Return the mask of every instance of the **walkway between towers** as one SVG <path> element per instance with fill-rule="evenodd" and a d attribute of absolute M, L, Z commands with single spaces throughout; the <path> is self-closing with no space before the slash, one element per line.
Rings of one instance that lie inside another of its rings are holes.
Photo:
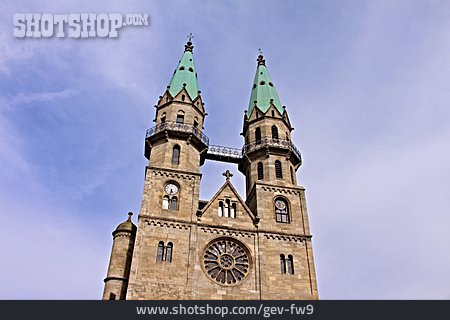
<path fill-rule="evenodd" d="M 210 145 L 208 148 L 206 155 L 206 159 L 210 160 L 214 160 L 223 162 L 227 162 L 239 164 L 241 162 L 242 158 L 242 149 L 233 148 L 222 146 Z"/>

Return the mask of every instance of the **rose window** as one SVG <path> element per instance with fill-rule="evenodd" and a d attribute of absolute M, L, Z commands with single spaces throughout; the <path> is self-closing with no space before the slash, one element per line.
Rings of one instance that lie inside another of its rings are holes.
<path fill-rule="evenodd" d="M 230 285 L 235 284 L 243 280 L 248 273 L 249 269 L 249 256 L 243 245 L 234 240 L 228 239 L 218 239 L 209 244 L 206 249 L 204 255 L 204 267 L 209 277 L 214 281 L 220 284 L 228 284 Z"/>

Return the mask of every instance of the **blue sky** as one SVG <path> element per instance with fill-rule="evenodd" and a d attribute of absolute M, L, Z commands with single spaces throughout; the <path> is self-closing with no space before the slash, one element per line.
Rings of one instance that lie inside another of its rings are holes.
<path fill-rule="evenodd" d="M 182 53 L 187 34 L 194 33 L 194 52 L 200 87 L 207 111 L 205 131 L 213 144 L 240 147 L 243 112 L 247 106 L 259 47 L 263 50 L 274 84 L 295 128 L 293 138 L 305 160 L 298 173 L 298 182 L 306 187 L 320 297 L 326 299 L 450 299 L 450 235 L 448 231 L 450 224 L 450 3 L 446 1 L 194 1 L 64 1 L 5 1 L 0 2 L 0 162 L 0 226 L 1 274 L 5 275 L 0 290 L 0 299 L 100 299 L 112 242 L 111 231 L 125 219 L 128 211 L 139 212 L 146 160 L 143 153 L 145 130 L 153 125 L 154 105 L 163 92 Z M 118 39 L 17 39 L 12 36 L 12 15 L 18 12 L 61 13 L 149 13 L 150 26 L 121 28 Z M 202 168 L 201 198 L 209 199 L 223 182 L 222 172 L 228 168 L 234 173 L 233 182 L 244 196 L 244 180 L 235 166 L 208 161 Z"/>

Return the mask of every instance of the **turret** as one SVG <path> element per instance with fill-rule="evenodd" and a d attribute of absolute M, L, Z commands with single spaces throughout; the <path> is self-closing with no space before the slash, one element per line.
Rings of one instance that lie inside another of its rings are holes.
<path fill-rule="evenodd" d="M 131 218 L 133 213 L 129 211 L 127 220 L 119 225 L 113 233 L 113 244 L 107 276 L 104 280 L 105 284 L 103 296 L 103 300 L 125 300 L 127 289 L 131 265 L 135 239 L 137 228 L 132 222 Z"/>

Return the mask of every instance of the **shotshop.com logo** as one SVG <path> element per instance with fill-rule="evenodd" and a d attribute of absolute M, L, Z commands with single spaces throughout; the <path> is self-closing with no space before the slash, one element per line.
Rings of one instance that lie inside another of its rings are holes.
<path fill-rule="evenodd" d="M 138 26 L 149 25 L 149 18 L 148 14 L 128 14 L 124 15 L 117 13 L 107 14 L 103 13 L 97 14 L 90 13 L 72 14 L 60 14 L 56 15 L 50 14 L 28 13 L 29 14 L 17 13 L 13 15 L 13 22 L 14 26 L 13 33 L 14 37 L 23 38 L 28 37 L 37 38 L 46 37 L 51 37 L 55 34 L 59 39 L 67 36 L 71 38 L 113 37 L 118 37 L 118 29 L 126 25 Z"/>

